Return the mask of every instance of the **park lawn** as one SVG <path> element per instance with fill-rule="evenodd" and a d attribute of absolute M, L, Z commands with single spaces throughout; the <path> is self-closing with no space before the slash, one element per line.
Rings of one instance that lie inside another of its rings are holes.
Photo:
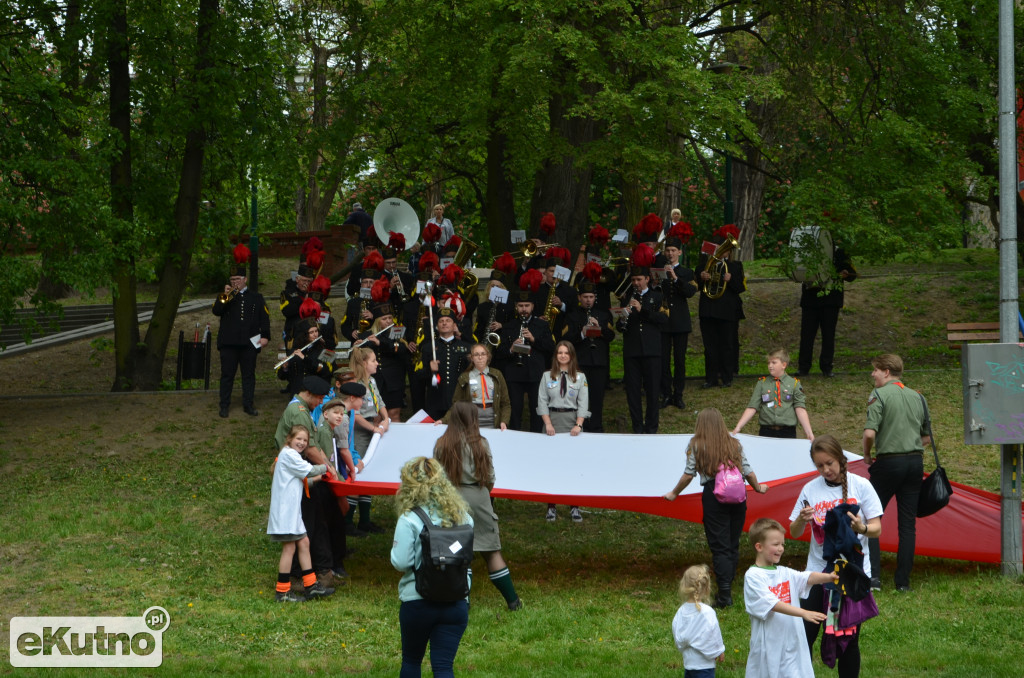
<path fill-rule="evenodd" d="M 134 453 L 110 456 L 105 440 L 83 437 L 77 447 L 58 433 L 45 460 L 5 450 L 1 462 L 9 490 L 0 501 L 7 527 L 0 538 L 0 606 L 6 631 L 10 616 L 73 615 L 136 615 L 155 604 L 170 612 L 162 667 L 151 675 L 355 674 L 395 675 L 399 662 L 397 574 L 389 565 L 389 533 L 349 542 L 359 550 L 347 563 L 352 581 L 324 602 L 282 606 L 271 600 L 278 549 L 265 538 L 273 417 L 259 417 L 254 428 L 239 420 L 184 422 L 162 428 L 164 444 L 147 448 L 144 435 L 126 434 L 137 442 Z M 540 504 L 499 499 L 504 551 L 526 608 L 511 615 L 478 564 L 470 622 L 457 662 L 459 674 L 486 676 L 567 676 L 680 675 L 683 667 L 670 635 L 678 578 L 688 565 L 710 561 L 701 526 L 659 517 L 604 510 L 587 510 L 582 526 L 563 519 L 548 525 Z M 911 595 L 899 595 L 890 588 L 877 595 L 881 616 L 863 626 L 864 675 L 1020 676 L 1019 645 L 1014 633 L 1024 625 L 1024 586 L 1000 577 L 997 566 L 918 558 Z M 719 614 L 728 649 L 719 676 L 743 676 L 750 623 L 740 604 Z M 394 525 L 391 497 L 374 499 L 374 518 L 388 529 Z M 804 543 L 789 541 L 785 564 L 801 568 L 807 551 Z M 947 463 L 955 479 L 972 460 L 951 453 Z M 998 472 L 981 463 L 976 477 L 990 485 Z M 933 411 L 953 410 L 951 399 L 933 399 Z M 751 550 L 743 543 L 741 573 L 752 561 Z M 32 435 L 27 442 L 39 448 L 47 439 Z M 893 558 L 887 553 L 882 561 L 891 576 Z M 720 392 L 741 400 L 740 388 Z M 953 374 L 938 373 L 932 378 L 952 381 Z M 817 661 L 817 675 L 832 675 Z M 844 379 L 824 382 L 842 389 Z M 846 389 L 864 390 L 859 380 Z"/>
<path fill-rule="evenodd" d="M 278 551 L 264 536 L 269 498 L 270 442 L 284 399 L 272 374 L 273 350 L 260 357 L 257 420 L 242 416 L 237 401 L 230 420 L 216 418 L 216 361 L 211 392 L 62 397 L 59 393 L 104 391 L 112 373 L 109 351 L 85 341 L 6 360 L 9 376 L 0 399 L 0 465 L 5 491 L 0 497 L 0 624 L 6 634 L 12 616 L 71 615 L 138 615 L 154 604 L 168 609 L 171 620 L 160 670 L 132 670 L 133 675 L 397 674 L 399 660 L 397 574 L 389 564 L 390 534 L 351 541 L 359 550 L 347 563 L 352 581 L 327 601 L 282 607 L 271 602 Z M 701 526 L 660 517 L 587 509 L 583 525 L 543 521 L 543 505 L 499 499 L 504 551 L 526 607 L 510 615 L 478 564 L 470 623 L 455 666 L 461 676 L 616 676 L 682 675 L 682 664 L 669 635 L 678 578 L 688 565 L 711 561 Z M 870 356 L 896 351 L 908 362 L 904 381 L 928 397 L 940 453 L 952 480 L 998 492 L 999 460 L 997 447 L 964 445 L 959 355 L 944 342 L 945 322 L 995 319 L 995 272 L 992 252 L 945 252 L 936 263 L 914 261 L 883 267 L 861 266 L 862 279 L 850 287 L 840 324 L 835 379 L 813 374 L 803 381 L 814 431 L 835 434 L 847 449 L 857 453 L 870 383 Z M 1024 582 L 1000 577 L 998 565 L 918 558 L 910 596 L 888 588 L 877 595 L 881 616 L 863 627 L 863 676 L 1021 676 L 1019 630 L 1024 624 Z M 795 355 L 799 325 L 798 288 L 790 282 L 756 280 L 759 268 L 753 265 L 741 331 L 743 376 L 729 389 L 700 390 L 698 376 L 687 384 L 685 409 L 662 410 L 662 432 L 691 432 L 699 409 L 717 406 L 730 424 L 740 415 L 769 350 L 784 345 Z M 739 604 L 719 615 L 728 650 L 718 676 L 743 676 L 750 622 Z M 616 385 L 607 397 L 606 426 L 609 431 L 629 430 L 622 385 Z M 691 337 L 687 371 L 694 376 L 703 372 L 695 300 L 691 302 L 696 332 Z M 390 497 L 374 501 L 375 520 L 390 529 L 395 524 Z M 802 568 L 807 545 L 790 540 L 784 564 Z M 885 582 L 890 583 L 895 557 L 884 554 Z M 212 319 L 200 313 L 181 318 L 183 326 Z M 753 560 L 744 542 L 740 571 Z M 816 660 L 817 676 L 836 675 Z M 33 670 L 33 676 L 79 672 Z"/>

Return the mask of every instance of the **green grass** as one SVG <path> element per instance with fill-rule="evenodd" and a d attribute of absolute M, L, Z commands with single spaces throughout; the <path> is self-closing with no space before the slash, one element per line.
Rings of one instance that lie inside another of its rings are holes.
<path fill-rule="evenodd" d="M 0 401 L 0 466 L 5 490 L 0 496 L 0 625 L 6 633 L 11 616 L 68 615 L 137 615 L 153 604 L 170 611 L 163 667 L 143 675 L 396 675 L 399 664 L 397 577 L 389 562 L 390 534 L 351 541 L 359 550 L 347 563 L 352 582 L 323 602 L 281 607 L 271 602 L 278 550 L 264 535 L 269 499 L 269 444 L 283 399 L 269 369 L 260 369 L 258 401 L 262 417 L 216 419 L 215 393 Z M 526 608 L 510 615 L 478 562 L 470 621 L 456 664 L 459 676 L 681 676 L 683 666 L 669 634 L 678 578 L 688 565 L 711 561 L 701 526 L 659 517 L 588 509 L 583 525 L 544 522 L 542 504 L 499 500 L 504 552 Z M 803 380 L 815 433 L 835 433 L 847 449 L 857 450 L 870 383 L 868 360 L 879 352 L 894 350 L 907 359 L 906 383 L 928 396 L 940 453 L 952 479 L 992 491 L 999 489 L 998 449 L 964 445 L 959 355 L 945 346 L 945 322 L 995 317 L 993 252 L 959 251 L 883 266 L 859 265 L 863 278 L 848 288 L 847 307 L 840 321 L 836 378 L 811 376 Z M 910 596 L 884 590 L 877 597 L 882 616 L 863 625 L 863 676 L 1021 676 L 1018 630 L 1024 625 L 1024 582 L 1002 578 L 998 566 L 918 557 Z M 753 283 L 745 296 L 746 321 L 741 324 L 742 374 L 731 389 L 700 390 L 698 376 L 686 385 L 687 410 L 662 410 L 663 432 L 692 432 L 696 410 L 717 406 L 731 423 L 740 415 L 768 350 L 782 344 L 796 357 L 798 288 L 791 282 Z M 718 676 L 743 676 L 750 622 L 740 606 L 719 613 L 728 652 Z M 610 431 L 629 430 L 622 386 L 609 392 L 605 421 Z M 689 343 L 687 373 L 699 376 L 704 368 L 698 332 Z M 395 523 L 390 498 L 375 499 L 374 519 L 388 527 Z M 785 564 L 802 568 L 807 545 L 788 541 Z M 41 352 L 30 356 L 41 378 L 54 371 Z M 75 675 L 79 672 L 36 670 L 31 675 Z M 740 571 L 753 559 L 744 542 Z M 891 574 L 895 556 L 883 554 L 883 567 Z M 816 676 L 835 676 L 816 659 Z M 0 673 L 20 673 L 4 662 Z M 621 360 L 613 363 L 613 376 L 621 373 Z M 94 669 L 89 675 L 124 674 Z"/>

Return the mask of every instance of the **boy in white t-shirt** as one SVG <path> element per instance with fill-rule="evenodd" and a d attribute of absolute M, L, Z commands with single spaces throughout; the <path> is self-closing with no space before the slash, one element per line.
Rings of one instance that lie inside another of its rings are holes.
<path fill-rule="evenodd" d="M 807 647 L 802 620 L 819 624 L 826 618 L 824 613 L 799 608 L 799 599 L 807 596 L 812 585 L 838 581 L 837 575 L 823 572 L 800 572 L 778 564 L 784 551 L 785 531 L 779 522 L 769 518 L 759 518 L 751 525 L 749 536 L 756 552 L 755 564 L 746 572 L 744 586 L 745 609 L 751 618 L 750 650 L 746 667 L 746 678 L 814 678 L 814 673 Z"/>

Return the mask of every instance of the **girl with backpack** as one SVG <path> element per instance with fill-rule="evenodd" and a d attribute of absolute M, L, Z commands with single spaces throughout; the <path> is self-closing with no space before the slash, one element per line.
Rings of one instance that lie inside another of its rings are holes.
<path fill-rule="evenodd" d="M 686 464 L 684 472 L 673 490 L 664 495 L 665 500 L 673 501 L 689 484 L 695 476 L 699 475 L 702 488 L 703 523 L 708 544 L 712 554 L 712 563 L 717 583 L 717 593 L 712 607 L 721 608 L 732 606 L 731 587 L 738 564 L 739 544 L 746 513 L 745 492 L 736 493 L 737 474 L 747 481 L 754 490 L 764 495 L 769 488 L 759 482 L 745 455 L 740 442 L 731 436 L 720 412 L 714 408 L 706 408 L 698 413 L 694 434 L 686 451 Z"/>
<path fill-rule="evenodd" d="M 400 610 L 399 615 L 402 643 L 401 678 L 415 678 L 421 676 L 421 665 L 428 643 L 430 647 L 430 661 L 434 677 L 453 677 L 453 663 L 462 637 L 468 624 L 468 600 L 464 598 L 451 602 L 439 602 L 425 599 L 417 592 L 416 571 L 424 562 L 420 534 L 425 524 L 415 509 L 420 508 L 428 515 L 432 524 L 444 527 L 474 523 L 469 508 L 458 491 L 449 481 L 440 463 L 432 458 L 414 457 L 402 467 L 400 474 L 401 483 L 395 497 L 395 503 L 398 514 L 391 556 L 391 564 L 403 574 L 399 583 Z M 467 570 L 466 591 L 471 583 L 471 573 Z"/>
<path fill-rule="evenodd" d="M 465 401 L 456 401 L 446 415 L 448 428 L 435 444 L 433 456 L 443 467 L 449 479 L 457 486 L 460 493 L 469 506 L 474 520 L 474 552 L 480 552 L 485 561 L 491 582 L 503 596 L 510 611 L 520 610 L 522 602 L 516 593 L 507 565 L 502 557 L 498 521 L 492 505 L 490 494 L 495 482 L 493 461 L 488 441 L 480 435 L 477 407 Z"/>

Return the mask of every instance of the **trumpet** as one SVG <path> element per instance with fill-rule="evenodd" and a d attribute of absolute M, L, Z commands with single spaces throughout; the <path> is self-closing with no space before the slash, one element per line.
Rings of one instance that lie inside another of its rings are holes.
<path fill-rule="evenodd" d="M 514 258 L 518 258 L 522 257 L 531 258 L 548 249 L 559 246 L 558 243 L 544 244 L 540 245 L 539 246 L 535 240 L 531 239 L 524 241 L 520 247 L 520 252 L 512 257 Z"/>
<path fill-rule="evenodd" d="M 393 275 L 391 280 L 394 284 L 394 288 L 397 292 L 404 302 L 405 300 L 405 292 L 401 277 L 396 270 Z"/>
<path fill-rule="evenodd" d="M 218 301 L 222 304 L 226 304 L 233 300 L 238 294 L 238 290 L 233 287 L 229 292 L 221 292 L 218 296 Z"/>

